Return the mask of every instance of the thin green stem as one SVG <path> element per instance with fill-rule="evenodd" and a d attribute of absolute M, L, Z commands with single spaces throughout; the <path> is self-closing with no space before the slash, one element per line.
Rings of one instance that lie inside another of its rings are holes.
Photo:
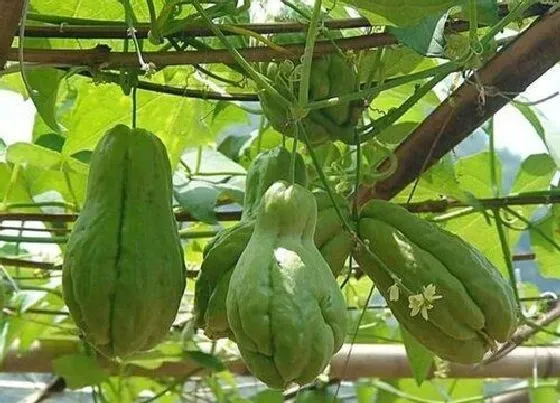
<path fill-rule="evenodd" d="M 498 198 L 500 194 L 500 187 L 497 182 L 496 159 L 495 143 L 494 128 L 494 120 L 492 116 L 489 120 L 488 124 L 489 146 L 490 155 L 489 155 L 491 183 L 492 187 L 493 195 L 494 198 Z"/>
<path fill-rule="evenodd" d="M 257 142 L 257 154 L 260 154 L 262 146 L 262 139 L 264 132 L 266 128 L 266 119 L 263 114 L 262 116 L 261 114 L 259 121 L 258 133 Z"/>
<path fill-rule="evenodd" d="M 477 6 L 477 0 L 469 0 L 469 36 L 471 43 L 471 47 L 473 43 L 478 43 L 478 29 Z"/>
<path fill-rule="evenodd" d="M 350 347 L 347 354 L 345 358 L 343 374 L 347 371 L 348 366 L 351 356 L 353 346 L 355 343 L 360 330 L 360 326 L 365 316 L 366 310 L 367 312 L 367 307 L 372 296 L 375 285 L 372 283 L 370 287 L 369 292 L 363 307 L 360 313 L 360 318 L 359 316 L 358 322 L 351 341 Z M 334 397 L 336 397 L 340 390 L 341 384 L 339 383 L 336 390 Z"/>
<path fill-rule="evenodd" d="M 334 197 L 334 194 L 330 186 L 321 166 L 313 148 L 310 142 L 304 127 L 302 123 L 298 122 L 299 129 L 300 133 L 312 160 L 321 181 L 322 182 L 334 208 L 346 231 L 347 231 L 351 234 L 355 234 L 355 233 L 351 226 L 347 221 L 344 216 L 339 206 Z"/>
<path fill-rule="evenodd" d="M 10 180 L 7 186 L 6 187 L 2 203 L 0 207 L 0 211 L 6 209 L 7 209 L 8 203 L 9 198 L 17 180 L 18 174 L 19 174 L 20 166 L 19 164 L 15 164 L 13 168 L 10 176 Z"/>
<path fill-rule="evenodd" d="M 360 140 L 365 141 L 374 137 L 393 124 L 405 114 L 414 105 L 430 91 L 441 81 L 449 74 L 445 72 L 440 74 L 436 74 L 432 79 L 416 89 L 413 95 L 408 98 L 398 107 L 393 109 L 386 115 L 377 119 L 370 125 L 371 129 L 364 134 Z"/>
<path fill-rule="evenodd" d="M 191 371 L 184 376 L 171 383 L 170 385 L 159 392 L 153 396 L 145 400 L 141 401 L 141 403 L 148 403 L 153 402 L 157 400 L 168 392 L 178 387 L 179 386 L 184 384 L 190 377 L 194 376 L 197 372 L 202 371 L 200 370 L 202 369 L 198 368 Z"/>
<path fill-rule="evenodd" d="M 506 15 L 485 34 L 480 41 L 483 47 L 486 47 L 486 45 L 509 24 L 514 22 L 518 19 L 522 17 L 524 13 L 529 7 L 538 2 L 538 0 L 529 0 L 525 1 L 521 1 Z"/>
<path fill-rule="evenodd" d="M 514 294 L 518 308 L 520 308 L 520 298 L 518 289 L 517 284 L 517 279 L 515 275 L 511 253 L 509 245 L 507 239 L 499 208 L 497 208 L 492 210 L 499 238 L 504 259 L 508 272 L 509 278 Z"/>
<path fill-rule="evenodd" d="M 539 227 L 535 225 L 529 220 L 521 215 L 511 208 L 505 207 L 504 209 L 509 213 L 513 215 L 518 219 L 522 221 L 527 225 L 528 229 L 532 230 L 539 234 L 539 235 L 553 246 L 553 248 L 560 252 L 560 246 L 554 239 L 550 237 L 543 231 Z"/>
<path fill-rule="evenodd" d="M 291 160 L 291 176 L 290 180 L 292 185 L 295 184 L 296 172 L 297 151 L 298 137 L 299 126 L 296 126 L 295 131 L 295 137 L 293 141 L 292 153 Z"/>
<path fill-rule="evenodd" d="M 197 148 L 197 152 L 195 166 L 194 175 L 198 175 L 199 173 L 202 162 L 202 150 L 203 152 L 202 146 L 198 146 Z"/>
<path fill-rule="evenodd" d="M 315 0 L 312 14 L 306 38 L 305 47 L 302 58 L 302 62 L 298 100 L 298 107 L 302 109 L 306 107 L 308 102 L 309 82 L 311 72 L 314 48 L 317 32 L 317 28 L 321 12 L 322 0 Z"/>
<path fill-rule="evenodd" d="M 158 36 L 157 20 L 157 16 L 154 3 L 153 0 L 146 0 L 148 9 L 148 11 L 150 18 L 150 25 L 152 32 L 155 36 Z"/>
<path fill-rule="evenodd" d="M 232 55 L 234 59 L 257 85 L 262 88 L 282 106 L 289 108 L 292 108 L 292 103 L 280 94 L 275 88 L 271 86 L 265 78 L 253 68 L 231 44 L 224 34 L 221 31 L 211 20 L 203 8 L 198 0 L 193 0 L 193 6 L 202 17 L 205 22 L 226 48 Z"/>
<path fill-rule="evenodd" d="M 78 210 L 80 210 L 80 206 L 75 192 L 67 169 L 63 166 L 63 169 L 62 169 L 66 184 L 71 197 L 74 205 L 76 206 Z"/>
<path fill-rule="evenodd" d="M 356 226 L 359 219 L 358 204 L 359 206 L 359 189 L 361 181 L 361 143 L 358 132 L 356 130 L 355 134 L 356 154 L 356 172 L 354 188 L 354 195 L 352 207 L 352 218 Z"/>

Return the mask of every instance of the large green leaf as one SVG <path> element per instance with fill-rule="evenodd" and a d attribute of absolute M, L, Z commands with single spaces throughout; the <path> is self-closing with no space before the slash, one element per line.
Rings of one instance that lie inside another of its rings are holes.
<path fill-rule="evenodd" d="M 204 120 L 209 106 L 204 100 L 192 99 L 146 91 L 138 90 L 137 98 L 137 126 L 149 130 L 161 138 L 167 149 L 172 165 L 175 166 L 186 145 L 206 144 L 211 138 L 211 134 Z M 119 123 L 130 125 L 133 111 L 132 98 L 125 96 L 119 86 L 115 84 L 104 84 L 94 85 L 86 80 L 78 79 L 77 86 L 79 93 L 74 109 L 66 118 L 64 123 L 68 130 L 66 141 L 63 148 L 63 154 L 72 155 L 83 150 L 92 150 L 107 130 Z"/>
<path fill-rule="evenodd" d="M 32 200 L 26 185 L 23 172 L 19 167 L 17 172 L 14 173 L 14 168 L 5 163 L 0 163 L 0 194 L 1 200 L 10 203 L 30 203 Z"/>
<path fill-rule="evenodd" d="M 436 200 L 443 196 L 449 196 L 460 201 L 464 199 L 464 193 L 461 189 L 450 157 L 449 155 L 442 158 L 425 173 L 420 178 L 417 185 L 414 183 L 409 184 L 406 188 L 395 197 L 395 201 L 402 202 L 406 202 L 414 189 L 414 196 L 412 201 L 432 200 Z"/>
<path fill-rule="evenodd" d="M 48 68 L 43 69 L 36 69 L 28 71 L 26 74 L 27 81 L 30 87 L 30 95 L 37 110 L 45 124 L 56 132 L 60 132 L 61 128 L 57 120 L 56 111 L 57 98 L 59 85 L 65 73 L 59 70 Z"/>
<path fill-rule="evenodd" d="M 51 0 L 31 0 L 30 4 L 32 12 L 60 16 L 85 18 L 99 20 L 124 20 L 124 8 L 120 1 L 110 0 L 69 0 L 65 1 Z M 145 0 L 130 0 L 131 5 L 137 18 L 141 21 L 149 21 L 149 16 Z M 160 9 L 165 0 L 154 0 L 157 9 Z"/>
<path fill-rule="evenodd" d="M 343 3 L 356 7 L 369 19 L 372 24 L 401 25 L 403 26 L 416 24 L 426 17 L 432 15 L 444 12 L 453 6 L 460 4 L 463 0 L 383 0 L 379 1 L 361 0 L 344 0 Z"/>
<path fill-rule="evenodd" d="M 543 190 L 548 190 L 556 170 L 556 166 L 552 158 L 547 154 L 535 154 L 527 157 L 523 162 L 518 172 L 510 193 L 519 193 Z"/>
<path fill-rule="evenodd" d="M 488 151 L 470 156 L 462 158 L 456 163 L 456 170 L 457 176 L 460 186 L 463 191 L 468 192 L 478 198 L 485 198 L 493 196 L 491 184 L 490 161 L 491 154 Z M 499 187 L 501 183 L 501 179 L 502 165 L 499 157 L 495 154 L 496 180 Z"/>
<path fill-rule="evenodd" d="M 434 60 L 424 57 L 417 52 L 407 47 L 397 47 L 393 48 L 376 49 L 365 51 L 359 62 L 358 70 L 360 81 L 363 82 L 369 79 L 378 80 L 380 74 L 386 79 L 405 74 L 430 68 L 436 67 L 437 63 Z M 379 54 L 382 50 L 383 56 L 378 63 Z"/>
<path fill-rule="evenodd" d="M 548 190 L 557 168 L 551 157 L 547 154 L 535 154 L 526 158 L 521 165 L 517 174 L 511 190 L 512 194 L 538 191 L 544 191 Z M 538 204 L 527 204 L 529 205 L 513 206 L 509 207 L 527 219 L 531 219 L 532 215 L 538 210 Z M 516 231 L 511 233 L 509 241 L 512 248 L 516 245 L 521 235 L 521 231 Z"/>
<path fill-rule="evenodd" d="M 477 20 L 479 24 L 492 25 L 496 24 L 500 19 L 498 12 L 498 0 L 476 0 L 476 8 Z M 469 6 L 470 0 L 464 0 L 462 9 L 467 19 L 471 18 L 470 17 L 470 8 Z"/>
<path fill-rule="evenodd" d="M 406 350 L 407 355 L 413 374 L 418 386 L 420 386 L 425 380 L 431 367 L 432 367 L 434 359 L 434 354 L 425 347 L 401 325 L 400 330 Z"/>
<path fill-rule="evenodd" d="M 372 102 L 372 108 L 370 108 L 370 114 L 374 119 L 384 115 L 391 109 L 399 107 L 405 100 L 414 94 L 416 88 L 415 85 L 417 83 L 408 83 L 386 91 L 381 92 Z M 440 102 L 434 92 L 431 91 L 421 99 L 400 118 L 399 122 L 420 122 L 434 110 Z M 381 114 L 377 111 L 383 111 Z"/>
<path fill-rule="evenodd" d="M 444 33 L 445 24 L 447 19 L 447 13 L 426 16 L 426 17 L 418 23 L 412 26 L 398 27 L 389 27 L 388 32 L 392 33 L 399 41 L 420 54 L 434 57 L 443 55 L 445 46 Z"/>

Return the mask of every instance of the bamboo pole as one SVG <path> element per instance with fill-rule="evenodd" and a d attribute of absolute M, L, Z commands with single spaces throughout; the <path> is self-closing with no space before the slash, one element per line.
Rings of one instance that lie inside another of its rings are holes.
<path fill-rule="evenodd" d="M 355 380 L 359 378 L 382 378 L 386 379 L 411 378 L 412 374 L 404 346 L 400 344 L 354 344 L 349 355 L 350 345 L 346 344 L 332 359 L 330 371 L 330 378 L 345 380 Z M 484 366 L 453 364 L 449 366 L 448 378 L 524 378 L 533 377 L 535 367 L 539 378 L 560 377 L 560 347 L 519 347 L 501 360 Z M 66 354 L 79 352 L 79 346 L 77 342 L 50 343 L 38 343 L 26 352 L 9 351 L 0 367 L 1 372 L 52 372 L 52 360 Z M 180 377 L 196 371 L 200 375 L 206 370 L 193 360 L 172 361 L 166 362 L 156 369 L 149 369 L 134 365 L 127 366 L 131 374 L 156 378 L 169 377 Z M 248 375 L 247 368 L 241 360 L 233 360 L 226 365 L 233 373 Z M 118 367 L 102 361 L 102 365 L 117 373 Z M 429 377 L 433 377 L 433 369 L 429 372 Z"/>

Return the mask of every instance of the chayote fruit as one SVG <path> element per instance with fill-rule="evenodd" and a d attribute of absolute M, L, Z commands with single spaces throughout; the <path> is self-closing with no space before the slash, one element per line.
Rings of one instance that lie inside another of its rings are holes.
<path fill-rule="evenodd" d="M 283 388 L 292 382 L 301 384 L 312 381 L 326 366 L 342 345 L 346 328 L 346 308 L 343 296 L 327 264 L 313 242 L 316 220 L 316 203 L 313 194 L 299 184 L 290 185 L 281 181 L 272 185 L 266 192 L 257 214 L 255 229 L 232 274 L 227 295 L 227 318 L 241 354 L 250 370 L 256 377 L 274 388 Z"/>
<path fill-rule="evenodd" d="M 393 203 L 373 199 L 363 207 L 360 214 L 359 235 L 370 248 L 358 247 L 354 254 L 362 270 L 375 281 L 380 292 L 385 298 L 391 310 L 401 325 L 421 343 L 445 360 L 463 363 L 478 363 L 496 341 L 503 342 L 509 339 L 517 326 L 517 310 L 513 291 L 494 266 L 475 248 L 455 235 L 429 222 L 422 219 Z M 373 257 L 373 252 L 385 266 Z"/>
<path fill-rule="evenodd" d="M 230 228 L 219 233 L 206 247 L 203 253 L 203 260 L 200 273 L 195 285 L 195 316 L 196 326 L 202 328 L 207 337 L 214 339 L 228 337 L 233 339 L 227 320 L 226 306 L 227 288 L 231 274 L 241 254 L 246 247 L 255 227 L 255 219 L 247 219 Z M 348 232 L 344 231 L 339 218 L 334 209 L 330 200 L 324 191 L 313 191 L 318 207 L 317 221 L 314 239 L 315 244 L 326 261 L 335 277 L 341 273 L 345 263 L 352 249 L 353 241 Z M 348 215 L 348 208 L 341 198 L 336 198 L 340 208 Z"/>
<path fill-rule="evenodd" d="M 110 357 L 123 357 L 138 351 L 149 349 L 162 340 L 169 331 L 178 310 L 185 286 L 185 268 L 182 249 L 172 208 L 172 183 L 171 168 L 165 147 L 158 137 L 142 129 L 130 129 L 123 125 L 116 125 L 102 137 L 92 155 L 90 166 L 86 201 L 69 238 L 63 264 L 63 296 L 72 317 L 87 339 L 99 352 Z"/>
<path fill-rule="evenodd" d="M 195 286 L 194 321 L 196 326 L 202 328 L 207 336 L 212 339 L 216 339 L 224 337 L 232 337 L 227 321 L 225 301 L 229 282 L 228 278 L 231 274 L 254 229 L 254 217 L 263 196 L 267 189 L 275 182 L 279 180 L 291 180 L 293 170 L 292 155 L 284 146 L 278 146 L 261 153 L 253 160 L 247 171 L 245 196 L 242 216 L 240 222 L 234 226 L 220 232 L 205 248 L 203 252 L 203 260 Z M 307 175 L 303 159 L 300 154 L 296 154 L 294 179 L 298 183 L 307 186 Z"/>
<path fill-rule="evenodd" d="M 356 141 L 355 134 L 364 106 L 363 100 L 345 102 L 339 105 L 310 110 L 302 120 L 302 124 L 309 139 L 313 145 L 319 145 L 331 141 L 339 140 L 350 144 Z M 318 101 L 350 94 L 358 89 L 358 76 L 354 64 L 344 55 L 338 53 L 326 54 L 312 61 L 308 96 L 309 102 Z M 269 79 L 272 85 L 284 98 L 296 102 L 299 90 L 299 67 L 287 62 L 280 64 L 276 62 L 269 62 L 260 64 L 261 72 Z M 283 135 L 302 138 L 290 109 L 280 104 L 264 90 L 258 93 L 263 112 L 272 126 Z"/>

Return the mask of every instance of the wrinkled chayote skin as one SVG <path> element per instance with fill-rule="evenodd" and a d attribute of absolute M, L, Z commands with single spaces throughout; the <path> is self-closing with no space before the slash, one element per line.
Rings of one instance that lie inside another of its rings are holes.
<path fill-rule="evenodd" d="M 478 250 L 455 235 L 419 218 L 396 204 L 373 199 L 362 208 L 359 226 L 359 235 L 369 245 L 369 249 L 391 270 L 391 274 L 364 248 L 358 248 L 354 254 L 362 270 L 373 279 L 400 324 L 421 343 L 445 360 L 467 364 L 479 362 L 496 341 L 505 342 L 510 338 L 517 325 L 517 309 L 512 289 L 499 272 Z M 430 301 L 426 311 L 427 321 L 420 312 L 413 317 L 409 303 L 410 294 L 424 294 L 424 286 L 435 285 L 435 294 L 442 297 Z M 398 287 L 398 297 L 396 301 L 391 299 L 391 287 Z M 397 284 L 394 276 L 402 282 L 402 286 Z"/>
<path fill-rule="evenodd" d="M 87 339 L 98 351 L 109 357 L 123 357 L 135 352 L 149 349 L 164 338 L 175 318 L 185 287 L 185 269 L 181 245 L 172 208 L 172 192 L 171 169 L 165 147 L 158 137 L 142 129 L 130 129 L 123 125 L 117 125 L 106 133 L 93 152 L 90 166 L 86 201 L 69 238 L 63 264 L 63 296 L 72 317 Z"/>
<path fill-rule="evenodd" d="M 265 194 L 257 214 L 255 229 L 231 276 L 226 302 L 228 320 L 241 354 L 249 369 L 256 377 L 274 388 L 283 388 L 292 382 L 302 384 L 313 380 L 328 364 L 333 354 L 339 350 L 344 340 L 346 325 L 346 308 L 342 294 L 328 266 L 313 242 L 316 220 L 316 203 L 312 193 L 300 185 L 280 181 L 272 185 Z"/>
<path fill-rule="evenodd" d="M 202 328 L 207 336 L 212 339 L 216 339 L 224 337 L 232 337 L 227 320 L 225 303 L 230 276 L 242 252 L 245 248 L 254 229 L 254 220 L 258 207 L 265 192 L 273 183 L 279 180 L 291 180 L 294 166 L 295 167 L 294 182 L 307 186 L 307 175 L 304 161 L 300 154 L 296 154 L 295 165 L 292 162 L 292 154 L 284 146 L 278 146 L 260 153 L 251 163 L 247 171 L 245 196 L 241 221 L 233 227 L 221 231 L 205 248 L 200 272 L 195 285 L 194 318 L 195 326 Z"/>

